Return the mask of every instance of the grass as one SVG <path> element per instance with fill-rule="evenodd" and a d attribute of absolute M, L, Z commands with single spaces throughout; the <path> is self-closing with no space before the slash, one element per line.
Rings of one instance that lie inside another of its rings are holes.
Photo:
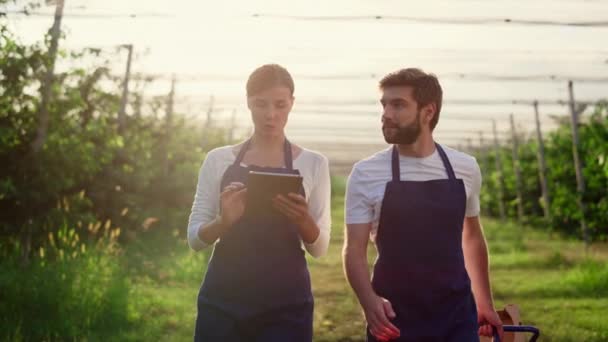
<path fill-rule="evenodd" d="M 606 260 L 605 246 L 599 245 L 586 253 L 583 245 L 579 242 L 557 238 L 550 238 L 543 232 L 532 230 L 511 225 L 501 225 L 491 220 L 485 225 L 491 253 L 492 279 L 494 292 L 497 304 L 516 303 L 521 307 L 523 322 L 535 325 L 541 329 L 544 341 L 608 341 L 608 322 L 603 315 L 604 308 L 608 307 L 608 266 Z M 496 251 L 494 246 L 502 246 L 510 244 L 524 246 L 521 250 L 503 251 Z"/>
<path fill-rule="evenodd" d="M 179 237 L 176 230 L 159 227 L 154 231 L 143 233 L 127 246 L 122 255 L 113 257 L 111 265 L 103 258 L 103 269 L 89 263 L 75 262 L 71 267 L 79 269 L 70 273 L 91 272 L 88 284 L 71 283 L 74 291 L 96 284 L 101 279 L 114 286 L 104 292 L 89 291 L 105 310 L 103 314 L 117 317 L 105 317 L 105 322 L 90 322 L 87 330 L 70 330 L 63 325 L 57 324 L 52 312 L 66 312 L 60 321 L 67 322 L 101 317 L 78 301 L 79 305 L 70 310 L 57 311 L 55 307 L 80 298 L 67 287 L 60 291 L 63 301 L 51 301 L 54 290 L 62 285 L 59 276 L 50 277 L 54 282 L 52 286 L 40 276 L 53 274 L 31 269 L 29 273 L 10 272 L 12 267 L 4 260 L 0 262 L 3 272 L 0 285 L 23 294 L 18 301 L 0 308 L 21 311 L 16 314 L 1 311 L 3 329 L 9 329 L 0 334 L 0 340 L 26 340 L 28 325 L 17 319 L 35 314 L 51 328 L 63 327 L 45 339 L 98 341 L 105 340 L 142 341 L 188 341 L 192 339 L 196 310 L 196 298 L 203 275 L 209 252 L 196 253 L 189 251 L 186 242 Z M 491 277 L 497 308 L 509 303 L 519 304 L 524 323 L 536 325 L 542 332 L 541 341 L 608 341 L 608 319 L 604 316 L 608 305 L 608 252 L 606 245 L 595 245 L 587 253 L 580 242 L 549 235 L 539 230 L 483 219 L 484 226 L 491 254 Z M 363 341 L 365 324 L 355 296 L 343 277 L 341 254 L 343 239 L 343 198 L 340 191 L 333 198 L 333 229 L 328 255 L 319 259 L 309 258 L 315 301 L 315 341 Z M 370 261 L 374 258 L 374 249 L 370 246 Z M 46 308 L 39 300 L 51 300 Z M 23 290 L 22 283 L 28 284 L 29 291 Z"/>

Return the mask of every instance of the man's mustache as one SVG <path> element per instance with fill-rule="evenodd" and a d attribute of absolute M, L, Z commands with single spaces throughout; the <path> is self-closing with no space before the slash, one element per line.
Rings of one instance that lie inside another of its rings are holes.
<path fill-rule="evenodd" d="M 396 123 L 386 120 L 385 120 L 382 125 L 382 127 L 383 129 L 388 128 L 399 128 L 399 127 Z"/>

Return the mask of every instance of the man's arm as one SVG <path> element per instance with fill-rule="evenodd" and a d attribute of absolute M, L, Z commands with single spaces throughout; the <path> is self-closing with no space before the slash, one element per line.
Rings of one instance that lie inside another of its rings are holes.
<path fill-rule="evenodd" d="M 372 224 L 368 223 L 366 224 L 348 224 L 345 233 L 345 240 L 343 250 L 343 264 L 345 273 L 348 281 L 356 294 L 363 309 L 372 334 L 378 338 L 384 340 L 396 338 L 400 335 L 399 331 L 389 320 L 389 318 L 394 318 L 395 314 L 389 301 L 378 296 L 371 286 L 369 267 L 367 259 L 367 247 Z"/>
<path fill-rule="evenodd" d="M 473 217 L 466 217 L 464 221 L 462 241 L 462 245 L 465 259 L 465 265 L 472 283 L 472 288 L 478 308 L 494 308 L 491 290 L 490 286 L 489 273 L 488 252 L 484 234 L 480 223 L 479 216 Z"/>
<path fill-rule="evenodd" d="M 472 289 L 477 307 L 479 323 L 482 325 L 480 329 L 480 335 L 491 336 L 491 327 L 486 325 L 488 324 L 497 327 L 502 338 L 501 320 L 495 311 L 490 284 L 488 254 L 487 245 L 481 224 L 478 216 L 464 218 L 462 244 L 465 262 L 465 266 L 471 280 L 472 285 Z"/>
<path fill-rule="evenodd" d="M 371 223 L 366 224 L 348 224 L 345 233 L 345 237 L 343 249 L 343 264 L 346 277 L 362 305 L 370 300 L 375 294 L 371 285 L 369 267 L 367 256 L 367 248 L 371 227 Z"/>

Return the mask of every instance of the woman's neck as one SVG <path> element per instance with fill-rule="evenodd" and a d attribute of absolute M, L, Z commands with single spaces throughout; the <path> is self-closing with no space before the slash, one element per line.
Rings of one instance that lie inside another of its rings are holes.
<path fill-rule="evenodd" d="M 264 136 L 258 135 L 254 133 L 251 139 L 251 150 L 257 150 L 268 151 L 268 152 L 281 150 L 282 151 L 285 140 L 286 139 L 284 134 L 279 135 L 275 136 Z"/>

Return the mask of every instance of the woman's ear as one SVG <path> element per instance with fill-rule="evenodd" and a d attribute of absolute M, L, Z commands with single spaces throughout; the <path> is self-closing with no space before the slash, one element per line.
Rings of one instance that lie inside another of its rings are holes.
<path fill-rule="evenodd" d="M 291 111 L 294 105 L 295 101 L 295 97 L 293 95 L 291 98 L 289 111 Z"/>

